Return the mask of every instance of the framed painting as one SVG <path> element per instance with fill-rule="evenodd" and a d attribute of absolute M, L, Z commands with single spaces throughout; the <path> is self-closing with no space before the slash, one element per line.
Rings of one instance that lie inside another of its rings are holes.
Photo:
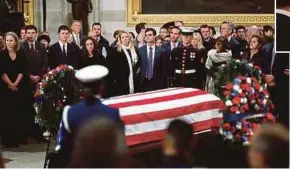
<path fill-rule="evenodd" d="M 151 25 L 159 25 L 172 21 L 182 20 L 186 25 L 191 26 L 199 26 L 203 24 L 207 24 L 213 26 L 219 26 L 224 21 L 231 21 L 235 24 L 239 24 L 247 26 L 254 25 L 259 26 L 268 24 L 269 25 L 274 25 L 274 0 L 245 0 L 241 1 L 233 0 L 127 0 L 127 12 L 126 16 L 127 24 L 131 26 L 141 22 L 145 22 Z"/>

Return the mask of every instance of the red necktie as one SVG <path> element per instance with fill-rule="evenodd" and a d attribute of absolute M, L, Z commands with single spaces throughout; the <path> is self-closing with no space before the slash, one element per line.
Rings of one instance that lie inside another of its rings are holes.
<path fill-rule="evenodd" d="M 35 51 L 34 45 L 32 43 L 30 49 L 31 55 L 34 55 Z"/>

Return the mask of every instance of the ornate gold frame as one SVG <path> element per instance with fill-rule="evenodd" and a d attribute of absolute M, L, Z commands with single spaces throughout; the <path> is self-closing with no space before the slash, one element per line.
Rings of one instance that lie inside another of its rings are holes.
<path fill-rule="evenodd" d="M 270 25 L 274 25 L 275 19 L 274 14 L 142 14 L 141 8 L 142 0 L 127 0 L 127 8 L 126 21 L 129 27 L 141 22 L 145 22 L 151 25 L 156 25 L 160 26 L 160 25 L 171 21 L 182 20 L 186 25 L 191 26 L 199 26 L 203 24 L 207 24 L 213 26 L 219 26 L 224 21 L 231 21 L 235 24 L 239 24 L 247 26 L 254 25 L 259 26 L 268 24 Z"/>
<path fill-rule="evenodd" d="M 27 0 L 21 1 L 23 0 L 18 0 L 18 10 L 19 12 L 23 12 L 24 13 L 25 25 L 35 24 L 34 23 L 34 0 Z M 24 11 L 21 10 L 23 9 Z"/>

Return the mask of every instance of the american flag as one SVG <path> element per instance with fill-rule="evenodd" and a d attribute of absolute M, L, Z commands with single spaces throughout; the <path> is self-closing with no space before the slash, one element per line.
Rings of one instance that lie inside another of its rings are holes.
<path fill-rule="evenodd" d="M 215 127 L 219 127 L 223 116 L 220 110 L 224 108 L 223 102 L 217 97 L 215 95 L 209 94 L 202 90 L 190 88 L 171 88 L 167 89 L 118 97 L 111 98 L 103 101 L 103 104 L 119 109 L 121 117 L 125 125 L 125 132 L 127 144 L 129 146 L 146 143 L 154 141 L 158 141 L 162 139 L 169 124 L 172 120 L 177 118 L 182 119 L 192 125 L 194 129 L 193 133 L 205 131 Z"/>

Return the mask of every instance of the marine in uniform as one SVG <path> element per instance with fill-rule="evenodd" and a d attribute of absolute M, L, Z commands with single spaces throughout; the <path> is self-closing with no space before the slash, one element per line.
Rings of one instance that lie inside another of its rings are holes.
<path fill-rule="evenodd" d="M 71 106 L 66 106 L 64 109 L 62 119 L 59 130 L 57 136 L 57 143 L 55 149 L 58 155 L 54 160 L 50 166 L 54 168 L 65 167 L 69 162 L 72 151 L 74 147 L 74 138 L 79 126 L 83 124 L 88 120 L 97 117 L 103 118 L 104 117 L 114 121 L 119 124 L 123 129 L 123 123 L 120 117 L 119 110 L 107 106 L 102 104 L 100 98 L 99 94 L 104 84 L 103 79 L 109 72 L 107 68 L 103 66 L 97 65 L 89 66 L 79 70 L 75 76 L 79 80 L 84 84 L 86 92 L 85 100 L 79 103 L 75 104 Z"/>
<path fill-rule="evenodd" d="M 203 84 L 203 80 L 202 75 L 204 70 L 204 66 L 202 63 L 202 57 L 199 53 L 197 49 L 193 48 L 192 44 L 191 44 L 193 37 L 193 32 L 194 32 L 193 28 L 186 27 L 182 27 L 184 28 L 181 28 L 182 38 L 182 46 L 177 48 L 173 49 L 171 56 L 171 71 L 172 86 L 175 87 L 186 87 L 197 88 L 202 89 Z"/>

